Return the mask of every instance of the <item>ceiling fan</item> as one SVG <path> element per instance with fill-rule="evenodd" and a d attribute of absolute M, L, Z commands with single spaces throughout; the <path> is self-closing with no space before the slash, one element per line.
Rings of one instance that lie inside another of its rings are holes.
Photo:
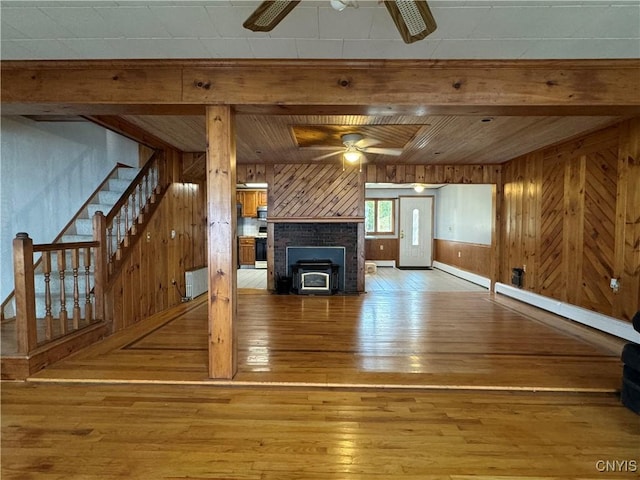
<path fill-rule="evenodd" d="M 364 138 L 361 134 L 355 133 L 341 135 L 341 140 L 344 146 L 330 153 L 322 155 L 312 160 L 319 160 L 342 154 L 343 162 L 343 170 L 344 168 L 344 162 L 355 163 L 359 161 L 360 169 L 363 161 L 366 161 L 366 153 L 398 156 L 402 154 L 402 149 L 398 148 L 379 148 L 373 146 L 381 143 L 377 140 L 369 138 Z M 336 147 L 308 147 L 319 149 L 335 149 Z"/>
<path fill-rule="evenodd" d="M 426 0 L 398 0 L 394 1 L 384 0 L 384 4 L 393 20 L 405 43 L 412 43 L 422 39 L 437 29 L 437 25 Z M 281 21 L 299 4 L 301 0 L 271 0 L 263 1 L 242 25 L 249 30 L 262 32 L 271 31 Z M 348 6 L 354 6 L 354 2 L 345 0 L 332 0 L 331 4 L 337 10 L 341 10 Z"/>

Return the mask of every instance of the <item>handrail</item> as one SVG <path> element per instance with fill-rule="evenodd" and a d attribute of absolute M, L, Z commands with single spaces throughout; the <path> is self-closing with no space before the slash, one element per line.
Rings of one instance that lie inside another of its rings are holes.
<path fill-rule="evenodd" d="M 159 195 L 164 191 L 165 185 L 164 181 L 165 175 L 162 162 L 162 151 L 155 151 L 145 165 L 122 194 L 111 209 L 105 216 L 103 226 L 105 232 L 97 232 L 105 241 L 106 281 L 109 282 L 119 269 L 128 249 L 137 241 L 139 230 L 146 223 L 147 217 L 153 210 Z"/>
<path fill-rule="evenodd" d="M 126 204 L 128 199 L 135 190 L 137 189 L 140 182 L 147 174 L 151 169 L 152 166 L 156 163 L 160 156 L 160 152 L 156 151 L 150 158 L 132 181 L 127 189 L 122 194 L 113 206 L 111 210 L 106 216 L 107 223 L 111 222 L 116 216 L 122 207 Z"/>
<path fill-rule="evenodd" d="M 82 248 L 92 247 L 96 247 L 100 246 L 100 241 L 85 241 L 83 242 L 69 242 L 61 243 L 39 244 L 33 244 L 33 252 L 45 252 L 58 251 L 62 249 L 67 250 Z"/>

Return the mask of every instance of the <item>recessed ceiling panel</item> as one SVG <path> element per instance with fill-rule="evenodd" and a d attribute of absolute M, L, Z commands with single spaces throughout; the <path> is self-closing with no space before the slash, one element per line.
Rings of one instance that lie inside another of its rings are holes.
<path fill-rule="evenodd" d="M 359 134 L 368 139 L 372 139 L 378 141 L 375 147 L 382 148 L 404 148 L 409 141 L 414 137 L 422 125 L 302 125 L 293 125 L 291 128 L 298 147 L 303 148 L 318 147 L 320 146 L 341 147 L 343 144 L 341 137 L 346 134 Z"/>

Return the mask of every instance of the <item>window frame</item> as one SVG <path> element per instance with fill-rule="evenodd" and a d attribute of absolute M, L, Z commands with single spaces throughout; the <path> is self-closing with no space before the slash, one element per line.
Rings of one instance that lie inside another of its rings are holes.
<path fill-rule="evenodd" d="M 366 217 L 365 220 L 365 235 L 374 236 L 396 236 L 396 198 L 365 198 L 365 218 L 366 216 L 366 202 L 374 202 L 374 231 L 366 231 Z M 391 201 L 391 231 L 379 231 L 378 212 L 378 206 L 380 201 Z"/>

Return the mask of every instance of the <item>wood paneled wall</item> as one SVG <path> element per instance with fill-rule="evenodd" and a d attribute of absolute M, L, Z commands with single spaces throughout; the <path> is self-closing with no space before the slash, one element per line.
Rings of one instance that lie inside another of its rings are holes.
<path fill-rule="evenodd" d="M 173 183 L 169 187 L 146 229 L 142 232 L 119 273 L 108 288 L 106 296 L 107 313 L 113 322 L 114 331 L 124 328 L 166 308 L 180 303 L 181 296 L 171 282 L 174 278 L 181 292 L 185 293 L 184 274 L 185 270 L 206 264 L 205 201 L 206 192 L 204 185 Z M 175 231 L 175 238 L 172 238 L 171 230 Z"/>
<path fill-rule="evenodd" d="M 495 184 L 500 182 L 501 165 L 412 165 L 366 165 L 365 172 L 365 181 L 373 183 L 441 183 L 464 184 Z"/>
<path fill-rule="evenodd" d="M 459 242 L 438 239 L 434 239 L 434 260 L 467 271 L 480 275 L 487 278 L 492 278 L 492 246 L 479 244 Z"/>
<path fill-rule="evenodd" d="M 365 260 L 393 260 L 398 262 L 399 252 L 399 240 L 396 238 L 378 238 L 374 239 L 365 239 Z"/>
<path fill-rule="evenodd" d="M 500 180 L 502 165 L 391 165 L 377 164 L 363 166 L 363 181 L 367 182 L 392 183 L 423 183 L 498 184 Z M 256 164 L 237 164 L 237 179 L 238 183 L 251 182 L 273 182 L 273 166 Z M 340 171 L 339 165 L 332 165 L 332 168 Z"/>
<path fill-rule="evenodd" d="M 273 186 L 268 189 L 269 217 L 283 219 L 287 218 L 314 219 L 342 219 L 342 221 L 353 221 L 364 216 L 364 186 L 362 182 L 362 175 L 357 168 L 348 168 L 344 172 L 340 165 L 284 164 L 273 166 Z"/>
<path fill-rule="evenodd" d="M 562 144 L 540 150 L 511 161 L 503 168 L 504 188 L 501 236 L 500 281 L 510 284 L 511 268 L 525 267 L 524 289 L 628 321 L 640 306 L 640 119 L 634 119 Z M 610 278 L 620 278 L 620 290 L 616 294 L 610 287 Z"/>

